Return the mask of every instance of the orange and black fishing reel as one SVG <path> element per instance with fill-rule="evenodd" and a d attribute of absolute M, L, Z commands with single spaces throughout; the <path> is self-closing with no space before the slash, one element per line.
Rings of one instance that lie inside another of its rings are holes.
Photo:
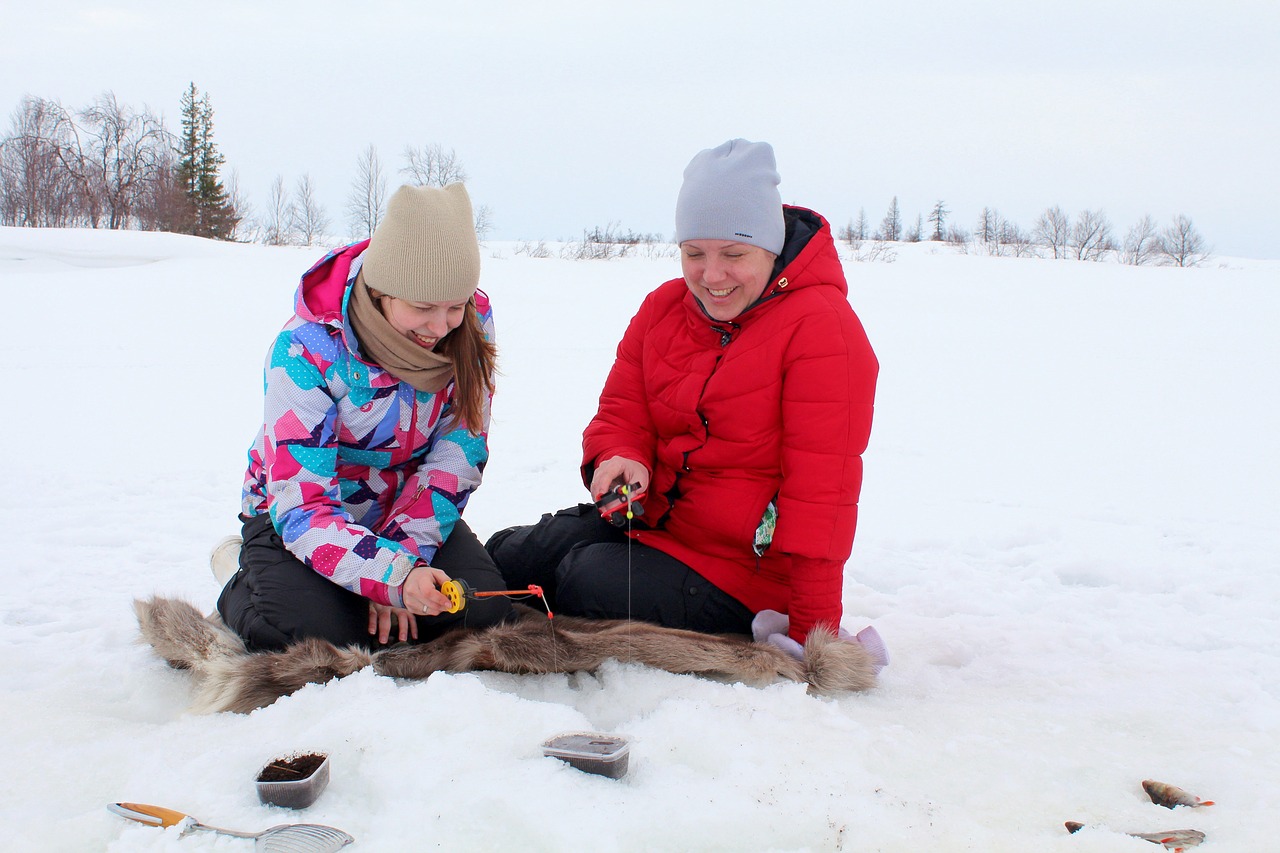
<path fill-rule="evenodd" d="M 627 484 L 615 479 L 613 487 L 593 503 L 602 516 L 618 527 L 624 527 L 635 518 L 644 515 L 643 505 L 639 502 L 644 496 L 640 483 Z"/>

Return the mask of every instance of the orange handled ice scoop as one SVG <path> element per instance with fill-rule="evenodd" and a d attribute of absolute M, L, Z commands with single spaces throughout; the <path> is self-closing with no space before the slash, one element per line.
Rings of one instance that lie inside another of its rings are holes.
<path fill-rule="evenodd" d="M 108 809 L 119 816 L 152 826 L 167 827 L 181 826 L 183 835 L 196 831 L 208 831 L 231 836 L 255 839 L 255 851 L 265 853 L 332 853 L 353 842 L 354 838 L 342 830 L 318 824 L 288 824 L 275 826 L 256 833 L 231 830 L 206 825 L 183 813 L 154 805 L 124 802 L 109 805 Z"/>

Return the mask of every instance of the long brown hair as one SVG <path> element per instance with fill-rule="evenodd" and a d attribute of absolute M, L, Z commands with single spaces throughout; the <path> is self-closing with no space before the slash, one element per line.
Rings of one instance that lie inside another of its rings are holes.
<path fill-rule="evenodd" d="M 478 435 L 483 428 L 483 418 L 486 398 L 494 392 L 494 376 L 496 372 L 497 350 L 495 344 L 485 337 L 473 296 L 465 305 L 463 322 L 440 341 L 439 352 L 452 360 L 455 374 L 455 385 L 453 399 L 456 421 L 474 435 Z"/>

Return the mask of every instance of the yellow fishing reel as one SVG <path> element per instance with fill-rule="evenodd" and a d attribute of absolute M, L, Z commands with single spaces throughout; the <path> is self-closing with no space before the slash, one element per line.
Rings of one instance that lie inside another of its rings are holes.
<path fill-rule="evenodd" d="M 447 580 L 441 585 L 440 590 L 450 602 L 450 606 L 445 612 L 452 614 L 465 609 L 467 599 L 479 600 L 497 596 L 506 596 L 520 598 L 535 596 L 541 600 L 550 620 L 553 616 L 542 587 L 530 584 L 525 590 L 502 590 L 476 591 L 462 578 Z"/>
<path fill-rule="evenodd" d="M 441 584 L 440 591 L 450 600 L 450 606 L 447 612 L 452 614 L 461 611 L 465 606 L 466 600 L 471 591 L 469 585 L 463 579 L 452 579 Z"/>

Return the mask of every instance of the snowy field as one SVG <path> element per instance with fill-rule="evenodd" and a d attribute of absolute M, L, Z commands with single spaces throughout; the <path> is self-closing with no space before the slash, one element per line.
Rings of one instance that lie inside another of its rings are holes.
<path fill-rule="evenodd" d="M 249 851 L 249 841 L 131 825 L 104 808 L 119 799 L 168 806 L 218 826 L 255 830 L 294 820 L 332 824 L 356 836 L 358 850 L 651 851 L 1150 851 L 1158 848 L 1123 833 L 1192 828 L 1206 832 L 1205 853 L 1275 850 L 1280 737 L 1280 262 L 1217 258 L 1198 270 L 960 255 L 932 244 L 899 247 L 896 263 L 848 263 L 851 296 L 883 364 L 857 540 L 845 577 L 845 627 L 877 626 L 894 660 L 873 692 L 819 699 L 793 683 L 754 688 L 613 663 L 594 675 L 437 674 L 425 682 L 399 683 L 367 672 L 300 692 L 252 715 L 188 715 L 189 681 L 139 645 L 130 600 L 158 592 L 211 609 L 218 594 L 206 564 L 210 545 L 234 531 L 246 451 L 261 417 L 261 364 L 269 339 L 289 315 L 294 282 L 319 251 L 216 243 L 163 234 L 0 229 L 0 294 L 5 302 L 4 517 L 10 519 L 0 566 L 1 849 L 17 851 Z M 492 434 L 492 463 L 465 516 L 481 536 L 584 498 L 576 473 L 579 441 L 621 332 L 646 291 L 679 272 L 673 257 L 578 262 L 516 255 L 516 244 L 489 243 L 481 283 L 494 299 L 503 371 Z M 259 805 L 251 780 L 271 756 L 313 749 L 331 754 L 332 784 L 313 807 L 296 813 Z M 545 737 L 583 728 L 631 736 L 630 773 L 620 781 L 589 775 L 540 754 Z M 1218 805 L 1169 811 L 1149 803 L 1139 784 L 1148 777 L 1178 785 Z M 1064 820 L 1087 824 L 1069 836 Z"/>

